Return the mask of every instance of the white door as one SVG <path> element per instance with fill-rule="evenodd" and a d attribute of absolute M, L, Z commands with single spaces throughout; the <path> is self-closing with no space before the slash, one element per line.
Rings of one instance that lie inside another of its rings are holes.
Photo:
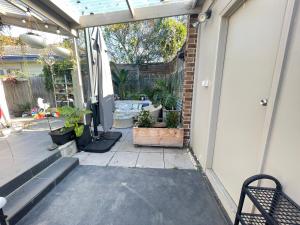
<path fill-rule="evenodd" d="M 267 107 L 260 104 L 261 99 L 269 97 L 275 63 L 279 42 L 286 5 L 287 0 L 248 0 L 238 9 L 231 15 L 228 21 L 228 29 L 223 74 L 222 85 L 219 108 L 217 129 L 212 169 L 235 202 L 238 202 L 242 182 L 248 177 L 256 174 L 259 166 L 260 158 L 260 152 L 262 133 Z"/>

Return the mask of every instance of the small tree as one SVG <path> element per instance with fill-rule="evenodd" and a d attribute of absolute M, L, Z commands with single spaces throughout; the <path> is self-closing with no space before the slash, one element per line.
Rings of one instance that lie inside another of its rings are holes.
<path fill-rule="evenodd" d="M 165 62 L 173 59 L 176 54 L 184 44 L 187 32 L 186 24 L 178 18 L 163 18 L 161 19 L 157 19 L 110 25 L 104 27 L 103 31 L 105 40 L 109 49 L 109 53 L 114 62 L 119 63 L 139 64 L 157 62 Z"/>

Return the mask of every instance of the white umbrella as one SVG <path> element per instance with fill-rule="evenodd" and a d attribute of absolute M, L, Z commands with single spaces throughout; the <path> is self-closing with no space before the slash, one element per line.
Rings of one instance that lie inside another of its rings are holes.
<path fill-rule="evenodd" d="M 92 64 L 93 64 L 92 68 L 94 81 L 91 81 L 94 88 L 94 94 L 98 96 L 99 105 L 100 123 L 102 126 L 105 133 L 112 127 L 113 123 L 114 96 L 112 79 L 109 61 L 107 53 L 107 49 L 104 40 L 101 30 L 99 27 L 93 29 L 91 37 L 92 51 Z"/>

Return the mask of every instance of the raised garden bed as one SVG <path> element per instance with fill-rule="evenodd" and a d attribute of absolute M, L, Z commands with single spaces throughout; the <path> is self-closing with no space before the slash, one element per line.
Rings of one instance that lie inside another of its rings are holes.
<path fill-rule="evenodd" d="M 136 145 L 157 146 L 168 147 L 183 147 L 183 138 L 184 132 L 183 128 L 152 128 L 134 127 L 133 130 L 133 143 Z"/>

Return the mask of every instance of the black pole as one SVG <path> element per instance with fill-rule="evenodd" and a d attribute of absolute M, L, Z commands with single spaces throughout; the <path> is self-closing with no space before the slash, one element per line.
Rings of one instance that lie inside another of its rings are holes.
<path fill-rule="evenodd" d="M 4 214 L 2 209 L 0 209 L 0 225 L 7 225 L 6 220 L 6 216 Z"/>
<path fill-rule="evenodd" d="M 98 105 L 97 103 L 93 103 L 91 107 L 92 107 L 93 117 L 94 134 L 95 137 L 98 137 L 98 120 L 99 122 L 98 115 Z"/>

